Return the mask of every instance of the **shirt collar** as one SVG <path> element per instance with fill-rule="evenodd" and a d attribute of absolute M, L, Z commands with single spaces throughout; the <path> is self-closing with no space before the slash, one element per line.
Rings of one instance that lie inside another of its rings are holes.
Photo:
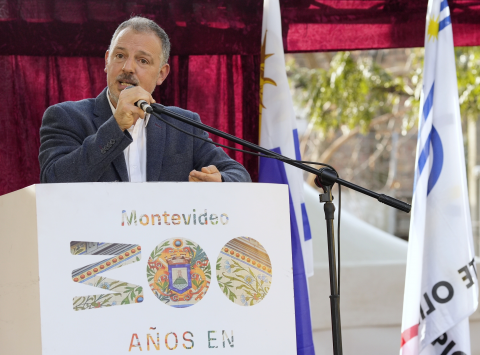
<path fill-rule="evenodd" d="M 116 111 L 116 109 L 111 102 L 109 89 L 107 87 L 107 96 L 108 102 L 112 111 L 113 116 L 114 115 Z M 147 126 L 149 121 L 150 116 L 151 115 L 147 113 L 145 117 L 145 127 Z M 132 126 L 133 128 L 133 125 Z"/>

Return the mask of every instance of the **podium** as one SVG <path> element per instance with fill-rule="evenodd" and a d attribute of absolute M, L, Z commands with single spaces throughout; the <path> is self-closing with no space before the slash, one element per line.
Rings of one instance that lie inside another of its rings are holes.
<path fill-rule="evenodd" d="M 0 233 L 4 253 L 0 260 L 2 275 L 0 286 L 0 354 L 92 354 L 125 354 L 174 351 L 178 353 L 199 354 L 217 353 L 258 354 L 273 353 L 296 354 L 295 322 L 290 232 L 289 195 L 287 185 L 234 183 L 149 183 L 87 183 L 34 185 L 0 197 Z"/>

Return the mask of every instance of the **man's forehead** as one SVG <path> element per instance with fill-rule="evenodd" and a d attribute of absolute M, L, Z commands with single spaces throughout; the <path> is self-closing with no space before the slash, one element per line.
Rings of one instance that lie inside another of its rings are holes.
<path fill-rule="evenodd" d="M 157 50 L 161 54 L 162 48 L 162 44 L 160 39 L 152 32 L 143 32 L 136 31 L 130 28 L 126 28 L 119 32 L 115 39 L 113 43 L 113 49 L 133 50 L 141 54 L 151 55 L 156 54 Z"/>

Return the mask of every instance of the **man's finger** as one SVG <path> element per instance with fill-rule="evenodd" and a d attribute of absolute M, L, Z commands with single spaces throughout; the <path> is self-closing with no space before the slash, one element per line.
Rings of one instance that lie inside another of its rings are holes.
<path fill-rule="evenodd" d="M 196 179 L 195 181 L 215 182 L 221 182 L 221 176 L 220 172 L 212 173 L 206 173 L 198 171 L 192 170 L 194 171 L 190 172 L 190 177 L 192 177 Z"/>
<path fill-rule="evenodd" d="M 198 171 L 195 171 L 195 170 L 190 173 L 190 176 L 194 178 L 198 181 L 212 181 L 210 176 L 211 174 Z"/>
<path fill-rule="evenodd" d="M 143 118 L 145 118 L 145 112 L 141 109 L 136 106 L 132 105 L 128 105 L 128 107 L 131 111 L 132 115 L 134 119 L 135 122 L 137 117 Z"/>
<path fill-rule="evenodd" d="M 211 165 L 207 167 L 204 167 L 200 170 L 204 173 L 209 174 L 219 173 L 219 171 L 215 165 Z"/>
<path fill-rule="evenodd" d="M 199 181 L 206 181 L 205 179 L 209 174 L 202 172 L 194 170 L 191 172 L 190 173 L 190 177 L 197 179 Z"/>

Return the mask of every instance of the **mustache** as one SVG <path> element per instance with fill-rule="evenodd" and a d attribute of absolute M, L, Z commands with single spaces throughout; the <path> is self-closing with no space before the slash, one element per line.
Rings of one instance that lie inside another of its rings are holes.
<path fill-rule="evenodd" d="M 135 85 L 138 85 L 139 83 L 137 79 L 132 75 L 125 74 L 121 74 L 115 79 L 118 81 L 131 83 Z"/>

